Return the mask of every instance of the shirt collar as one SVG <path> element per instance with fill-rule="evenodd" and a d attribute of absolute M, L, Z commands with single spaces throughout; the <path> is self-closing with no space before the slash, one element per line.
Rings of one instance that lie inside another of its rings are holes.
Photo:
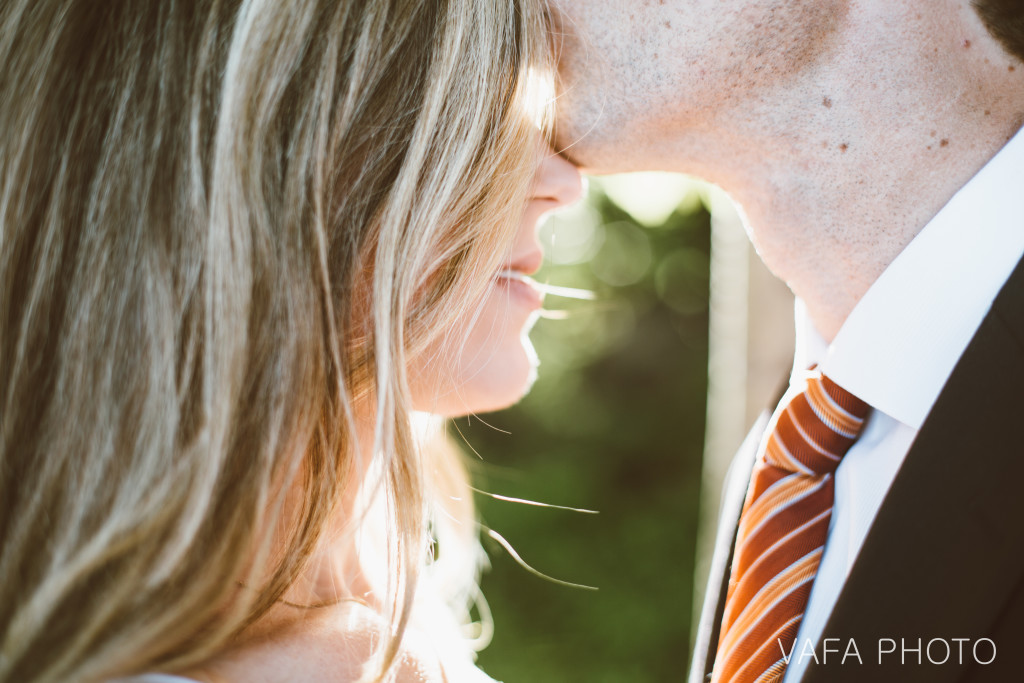
<path fill-rule="evenodd" d="M 847 318 L 830 346 L 816 332 L 801 301 L 797 300 L 795 372 L 817 362 L 831 379 L 878 410 L 912 428 L 919 429 L 955 366 L 1024 250 L 1024 133 L 1023 129 L 977 174 L 939 212 L 883 272 Z"/>

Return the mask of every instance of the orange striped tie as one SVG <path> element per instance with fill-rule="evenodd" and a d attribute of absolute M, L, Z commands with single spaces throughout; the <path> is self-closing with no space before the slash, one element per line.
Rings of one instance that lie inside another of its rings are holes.
<path fill-rule="evenodd" d="M 712 681 L 716 683 L 781 682 L 786 666 L 785 657 L 792 652 L 825 544 L 834 497 L 833 473 L 862 428 L 869 406 L 813 369 L 808 375 L 806 388 L 775 414 L 756 462 L 740 519 L 733 562 Z"/>

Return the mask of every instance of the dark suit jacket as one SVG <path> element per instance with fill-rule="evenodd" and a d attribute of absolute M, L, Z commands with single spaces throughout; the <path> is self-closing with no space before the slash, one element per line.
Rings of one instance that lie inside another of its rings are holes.
<path fill-rule="evenodd" d="M 1009 277 L 933 406 L 879 510 L 817 645 L 817 664 L 810 662 L 801 683 L 860 681 L 904 683 L 989 683 L 1024 680 L 1020 659 L 1024 644 L 1024 259 Z M 715 552 L 690 674 L 690 683 L 704 682 L 713 665 L 737 522 L 759 438 L 768 419 L 764 415 L 742 446 L 726 480 Z M 852 639 L 860 658 L 843 658 Z M 827 656 L 822 646 L 828 638 L 831 651 Z"/>

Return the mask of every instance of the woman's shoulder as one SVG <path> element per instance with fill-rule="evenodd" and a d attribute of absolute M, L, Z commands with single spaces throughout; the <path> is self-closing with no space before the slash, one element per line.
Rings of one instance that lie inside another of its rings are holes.
<path fill-rule="evenodd" d="M 148 673 L 139 675 L 116 679 L 108 681 L 107 683 L 202 683 L 194 679 L 175 675 L 155 673 Z"/>
<path fill-rule="evenodd" d="M 361 678 L 365 667 L 384 638 L 386 631 L 379 621 L 367 618 L 354 618 L 352 614 L 332 615 L 329 610 L 291 623 L 286 627 L 269 630 L 227 651 L 192 674 L 202 683 L 282 683 L 298 680 L 310 683 L 353 683 Z M 409 629 L 403 638 L 395 662 L 396 683 L 450 683 L 429 640 Z M 191 683 L 191 679 L 166 681 L 166 683 Z M 165 683 L 159 680 L 145 680 L 138 683 Z"/>

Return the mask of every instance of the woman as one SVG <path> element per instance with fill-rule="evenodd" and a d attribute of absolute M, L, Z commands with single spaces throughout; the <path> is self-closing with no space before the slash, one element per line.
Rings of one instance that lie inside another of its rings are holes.
<path fill-rule="evenodd" d="M 158 3 L 80 0 L 9 0 L 0 5 L 0 381 L 0 682 L 101 681 L 161 671 L 205 681 L 471 680 L 479 677 L 455 633 L 475 596 L 476 539 L 465 475 L 450 456 L 426 451 L 412 418 L 414 408 L 450 415 L 507 406 L 527 389 L 534 364 L 521 336 L 540 304 L 527 278 L 541 260 L 532 231 L 540 214 L 578 195 L 576 172 L 557 156 L 540 155 L 527 78 L 550 68 L 546 18 L 539 0 L 365 0 L 170 0 Z"/>

